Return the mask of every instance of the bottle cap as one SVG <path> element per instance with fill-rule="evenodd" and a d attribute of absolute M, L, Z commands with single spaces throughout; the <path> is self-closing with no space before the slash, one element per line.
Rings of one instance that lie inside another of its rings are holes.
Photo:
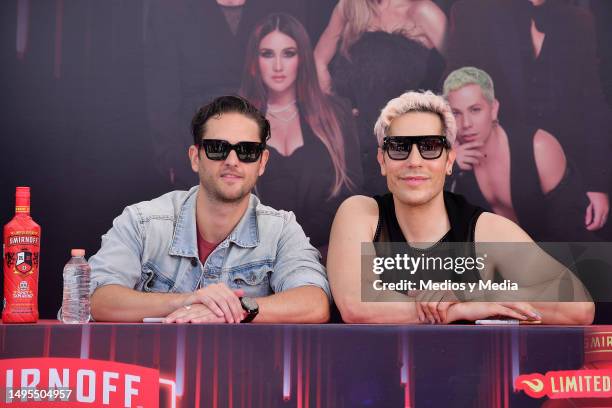
<path fill-rule="evenodd" d="M 21 186 L 16 188 L 15 210 L 16 214 L 29 214 L 30 210 L 30 188 L 28 187 Z"/>
<path fill-rule="evenodd" d="M 16 196 L 19 197 L 28 197 L 29 199 L 30 193 L 30 187 L 22 186 L 18 186 L 20 187 L 16 187 Z"/>
<path fill-rule="evenodd" d="M 72 249 L 71 252 L 71 256 L 74 257 L 81 257 L 85 256 L 85 250 L 83 249 Z"/>

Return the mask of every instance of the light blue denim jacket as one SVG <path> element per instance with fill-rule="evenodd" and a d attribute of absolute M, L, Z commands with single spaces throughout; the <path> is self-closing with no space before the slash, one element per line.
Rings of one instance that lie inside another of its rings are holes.
<path fill-rule="evenodd" d="M 147 292 L 190 292 L 210 284 L 222 282 L 231 288 L 245 289 L 245 296 L 260 297 L 293 288 L 309 285 L 320 287 L 331 300 L 330 291 L 325 269 L 320 262 L 320 254 L 310 243 L 292 212 L 280 211 L 261 204 L 256 196 L 251 195 L 248 208 L 239 223 L 229 236 L 216 247 L 203 265 L 199 260 L 196 233 L 195 207 L 198 185 L 187 191 L 174 191 L 155 199 L 126 207 L 122 214 L 113 221 L 113 226 L 102 238 L 102 248 L 88 260 L 92 269 L 91 282 L 91 294 L 99 286 L 117 284 Z"/>

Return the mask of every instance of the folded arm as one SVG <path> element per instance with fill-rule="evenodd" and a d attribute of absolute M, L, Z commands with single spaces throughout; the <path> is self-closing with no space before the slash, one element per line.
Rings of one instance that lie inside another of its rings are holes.
<path fill-rule="evenodd" d="M 257 298 L 256 300 L 259 306 L 259 313 L 253 321 L 255 323 L 326 323 L 329 319 L 329 301 L 327 295 L 321 288 L 314 286 L 303 286 L 294 288 L 265 297 Z"/>
<path fill-rule="evenodd" d="M 392 291 L 384 291 L 384 300 L 373 302 L 362 302 L 362 285 L 371 286 L 375 274 L 371 274 L 372 281 L 362 282 L 361 272 L 362 250 L 362 243 L 371 243 L 373 239 L 378 220 L 378 207 L 375 201 L 369 197 L 355 196 L 346 200 L 339 208 L 333 223 L 330 239 L 327 263 L 330 282 L 334 299 L 345 323 L 419 323 L 419 318 L 415 304 L 408 296 Z"/>
<path fill-rule="evenodd" d="M 185 305 L 190 293 L 148 293 L 142 292 L 119 285 L 113 284 L 99 287 L 96 289 L 91 298 L 91 307 L 92 317 L 97 321 L 137 322 L 141 322 L 144 317 L 165 317 L 177 309 Z"/>
<path fill-rule="evenodd" d="M 497 267 L 502 277 L 518 283 L 520 289 L 516 296 L 523 300 L 528 298 L 529 302 L 509 302 L 527 304 L 541 316 L 541 322 L 545 324 L 591 324 L 594 317 L 594 304 L 588 291 L 577 277 L 569 270 L 536 245 L 526 232 L 510 220 L 492 213 L 483 213 L 478 220 L 475 233 L 476 241 L 480 243 L 501 243 L 496 248 L 501 248 L 500 255 L 496 257 Z M 567 295 L 561 296 L 562 289 L 571 289 L 571 297 Z M 512 243 L 517 243 L 511 251 L 507 250 Z M 519 258 L 521 263 L 516 264 Z"/>

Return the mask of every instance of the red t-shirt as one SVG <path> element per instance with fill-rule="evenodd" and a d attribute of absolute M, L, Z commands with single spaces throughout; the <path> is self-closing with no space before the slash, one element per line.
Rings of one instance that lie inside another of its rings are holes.
<path fill-rule="evenodd" d="M 197 235 L 198 256 L 202 264 L 204 264 L 207 258 L 218 245 L 220 243 L 212 243 L 204 240 L 198 230 Z"/>

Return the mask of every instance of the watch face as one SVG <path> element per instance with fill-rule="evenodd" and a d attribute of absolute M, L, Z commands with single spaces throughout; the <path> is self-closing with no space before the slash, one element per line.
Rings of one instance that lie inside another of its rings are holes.
<path fill-rule="evenodd" d="M 241 301 L 243 306 L 248 311 L 253 311 L 258 309 L 258 305 L 256 301 L 254 299 L 247 297 L 242 297 Z"/>

